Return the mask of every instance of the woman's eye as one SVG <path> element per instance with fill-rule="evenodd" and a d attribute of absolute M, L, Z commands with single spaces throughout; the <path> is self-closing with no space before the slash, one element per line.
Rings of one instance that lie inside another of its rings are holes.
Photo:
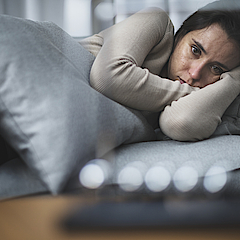
<path fill-rule="evenodd" d="M 191 48 L 193 54 L 196 55 L 201 55 L 201 50 L 196 46 L 194 44 Z"/>
<path fill-rule="evenodd" d="M 219 67 L 215 65 L 214 65 L 210 67 L 212 68 L 211 69 L 213 73 L 217 75 L 221 75 L 224 71 Z"/>

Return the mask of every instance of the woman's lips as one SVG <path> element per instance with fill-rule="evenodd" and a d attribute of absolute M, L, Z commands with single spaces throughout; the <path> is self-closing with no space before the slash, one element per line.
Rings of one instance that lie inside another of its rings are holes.
<path fill-rule="evenodd" d="M 186 83 L 184 80 L 182 80 L 178 75 L 177 80 L 180 81 L 181 84 Z"/>
<path fill-rule="evenodd" d="M 181 84 L 185 83 L 185 80 L 184 82 L 181 78 L 180 81 Z"/>

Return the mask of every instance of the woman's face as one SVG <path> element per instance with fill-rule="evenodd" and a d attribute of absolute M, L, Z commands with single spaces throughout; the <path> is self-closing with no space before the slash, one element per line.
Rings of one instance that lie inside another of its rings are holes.
<path fill-rule="evenodd" d="M 240 52 L 238 47 L 233 40 L 229 39 L 225 31 L 217 24 L 214 24 L 209 27 L 199 30 L 191 31 L 183 37 L 177 45 L 170 58 L 168 68 L 168 77 L 173 80 L 178 80 L 182 83 L 186 83 L 192 86 L 201 88 L 220 79 L 221 74 L 234 68 L 240 64 Z"/>

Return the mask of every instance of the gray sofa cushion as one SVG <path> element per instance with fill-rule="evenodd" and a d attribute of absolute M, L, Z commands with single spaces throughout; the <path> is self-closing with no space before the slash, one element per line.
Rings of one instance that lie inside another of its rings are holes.
<path fill-rule="evenodd" d="M 2 15 L 0 20 L 0 134 L 19 155 L 31 170 L 53 194 L 60 192 L 76 167 L 82 165 L 91 159 L 103 154 L 123 143 L 155 139 L 154 131 L 141 115 L 114 102 L 95 91 L 89 85 L 89 73 L 94 57 L 71 37 L 54 24 L 50 23 L 40 23 L 8 16 Z"/>
<path fill-rule="evenodd" d="M 228 175 L 228 181 L 225 189 L 228 193 L 231 192 L 240 196 L 239 181 L 239 173 L 233 171 L 240 169 L 240 152 L 239 148 L 240 144 L 240 136 L 234 135 L 228 136 L 220 136 L 197 142 L 180 142 L 171 140 L 167 141 L 158 141 L 129 144 L 128 145 L 119 147 L 102 158 L 110 160 L 113 167 L 110 182 L 112 184 L 119 184 L 118 176 L 120 175 L 121 170 L 128 165 L 135 164 L 136 167 L 140 163 L 144 163 L 145 167 L 143 177 L 152 166 L 160 165 L 170 172 L 171 179 L 171 183 L 169 186 L 167 193 L 173 193 L 179 191 L 174 184 L 174 176 L 176 176 L 176 172 L 182 167 L 190 167 L 197 172 L 198 181 L 194 187 L 193 191 L 198 194 L 203 192 L 203 179 L 208 171 L 213 167 L 219 167 L 225 170 Z M 143 183 L 140 193 L 149 193 L 149 191 Z M 187 181 L 191 181 L 191 176 L 187 174 L 186 177 Z"/>
<path fill-rule="evenodd" d="M 128 164 L 136 161 L 140 161 L 146 164 L 148 168 L 159 162 L 167 167 L 171 167 L 172 176 L 181 166 L 188 165 L 193 166 L 199 174 L 199 182 L 211 166 L 217 165 L 225 168 L 230 177 L 228 182 L 222 193 L 225 196 L 240 196 L 240 189 L 239 185 L 240 173 L 240 153 L 239 149 L 240 141 L 240 136 L 220 136 L 203 141 L 193 143 L 193 142 L 186 143 L 174 141 L 156 141 L 130 144 L 121 146 L 102 157 L 112 162 L 112 174 L 107 186 L 111 193 L 111 187 L 117 183 L 117 177 L 120 171 Z M 0 166 L 0 182 L 5 184 L 0 184 L 0 199 L 3 199 L 32 194 L 42 194 L 49 191 L 24 163 L 19 159 L 14 159 Z M 78 174 L 71 175 L 71 177 L 63 191 L 64 192 L 71 193 L 82 192 L 82 187 L 78 178 Z M 160 197 L 169 196 L 173 193 L 178 193 L 172 184 L 164 193 L 156 193 Z M 192 192 L 196 195 L 206 195 L 200 182 Z M 138 193 L 145 195 L 151 194 L 146 188 L 142 188 Z M 114 194 L 119 194 L 114 186 Z M 79 166 L 77 173 L 80 169 Z"/>
<path fill-rule="evenodd" d="M 129 144 L 125 146 L 122 146 L 114 150 L 111 155 L 113 156 L 112 161 L 114 165 L 114 169 L 120 169 L 130 162 L 137 161 L 143 161 L 148 167 L 158 162 L 164 163 L 168 166 L 172 166 L 176 169 L 183 165 L 188 163 L 198 168 L 200 177 L 204 175 L 207 169 L 216 164 L 222 165 L 229 171 L 240 168 L 240 136 L 230 135 L 232 136 L 220 136 L 211 138 L 203 141 L 193 142 L 182 142 L 170 140 L 168 141 L 158 141 Z M 104 157 L 107 158 L 108 154 Z"/>

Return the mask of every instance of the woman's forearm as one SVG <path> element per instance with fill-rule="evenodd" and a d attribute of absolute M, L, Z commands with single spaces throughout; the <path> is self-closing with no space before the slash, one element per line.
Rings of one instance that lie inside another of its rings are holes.
<path fill-rule="evenodd" d="M 146 69 L 142 69 L 135 64 L 123 59 L 120 59 L 115 61 L 116 66 L 112 66 L 112 69 L 104 73 L 100 73 L 102 70 L 97 71 L 95 67 L 91 74 L 97 76 L 92 78 L 99 80 L 92 82 L 93 87 L 108 97 L 124 105 L 135 109 L 142 110 L 158 112 L 162 110 L 166 105 L 170 104 L 173 100 L 177 100 L 177 99 L 190 93 L 196 89 L 191 87 L 187 85 L 182 85 L 177 81 L 175 82 L 168 79 L 165 79 L 151 73 Z"/>
<path fill-rule="evenodd" d="M 181 98 L 177 101 L 172 102 L 172 104 L 166 107 L 162 113 L 159 120 L 160 127 L 165 134 L 173 139 L 181 141 L 193 141 L 205 139 L 212 135 L 220 122 L 223 114 L 231 103 L 236 98 L 240 91 L 240 69 L 239 67 L 228 73 L 224 73 L 219 81 L 213 84 L 207 86 L 198 91 Z"/>

